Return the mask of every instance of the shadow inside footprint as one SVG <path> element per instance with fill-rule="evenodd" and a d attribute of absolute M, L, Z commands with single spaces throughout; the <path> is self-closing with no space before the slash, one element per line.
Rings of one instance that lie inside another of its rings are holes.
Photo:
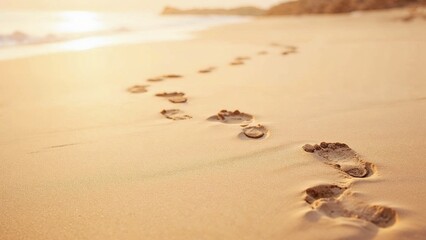
<path fill-rule="evenodd" d="M 241 130 L 243 131 L 239 134 L 239 138 L 242 139 L 262 139 L 266 138 L 269 132 L 269 130 L 264 126 L 260 124 L 259 124 L 255 126 L 246 126 Z"/>
<path fill-rule="evenodd" d="M 323 161 L 325 163 L 335 168 L 340 170 L 353 177 L 358 178 L 364 178 L 372 175 L 375 171 L 375 166 L 371 163 L 365 161 L 361 159 L 359 155 L 347 145 L 343 143 L 329 143 L 323 142 L 319 145 L 313 145 L 307 144 L 302 147 L 306 152 L 313 153 L 320 157 Z"/>
<path fill-rule="evenodd" d="M 248 123 L 252 121 L 253 121 L 254 117 L 250 114 L 245 113 L 238 110 L 233 111 L 221 110 L 219 113 L 208 118 L 207 120 L 212 121 L 218 121 L 223 123 L 232 124 L 237 124 Z"/>
<path fill-rule="evenodd" d="M 161 77 L 166 78 L 172 79 L 175 78 L 183 78 L 183 76 L 182 75 L 174 74 L 166 74 L 168 75 L 164 75 Z"/>
<path fill-rule="evenodd" d="M 309 188 L 305 191 L 306 193 L 305 201 L 310 204 L 319 199 L 330 198 L 335 198 L 341 195 L 347 189 L 346 187 L 342 187 L 335 185 L 320 185 L 313 187 Z"/>
<path fill-rule="evenodd" d="M 152 82 L 159 82 L 165 80 L 161 77 L 154 77 L 156 78 L 151 78 L 147 79 L 147 81 Z"/>
<path fill-rule="evenodd" d="M 170 97 L 183 96 L 186 94 L 182 92 L 164 92 L 162 93 L 158 93 L 154 96 L 161 97 L 167 97 L 165 98 Z"/>

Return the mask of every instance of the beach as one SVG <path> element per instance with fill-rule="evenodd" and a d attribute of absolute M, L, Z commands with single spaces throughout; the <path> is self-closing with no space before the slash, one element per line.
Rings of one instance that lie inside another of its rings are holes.
<path fill-rule="evenodd" d="M 426 147 L 426 21 L 418 19 L 408 23 L 401 21 L 404 11 L 393 10 L 339 15 L 259 18 L 246 23 L 221 26 L 199 32 L 193 40 L 121 45 L 74 52 L 56 53 L 19 59 L 0 61 L 0 239 L 341 239 L 423 239 L 426 234 L 426 211 L 422 206 L 426 195 L 423 151 Z M 323 143 L 345 143 L 350 147 L 340 147 L 361 163 L 374 165 L 365 177 L 353 177 L 329 162 L 335 158 L 331 155 L 321 159 L 321 149 L 312 153 L 303 150 L 303 146 Z M 215 118 L 221 110 L 238 111 L 250 114 L 250 126 L 263 125 L 267 130 L 259 140 L 244 136 L 242 123 L 228 123 Z M 337 208 L 323 209 L 306 201 L 307 189 L 319 186 L 339 186 L 344 192 L 318 203 L 324 206 L 335 200 Z M 396 213 L 385 227 L 369 219 L 368 213 L 371 206 L 382 206 Z M 175 91 L 185 93 L 186 103 L 173 103 L 155 94 Z M 160 112 L 178 108 L 186 118 L 182 120 L 167 119 Z M 137 84 L 147 91 L 127 91 Z M 162 81 L 146 81 L 162 75 Z M 347 209 L 347 205 L 360 207 L 356 209 Z M 178 75 L 182 77 L 172 78 L 163 75 Z M 206 74 L 198 72 L 210 67 Z"/>

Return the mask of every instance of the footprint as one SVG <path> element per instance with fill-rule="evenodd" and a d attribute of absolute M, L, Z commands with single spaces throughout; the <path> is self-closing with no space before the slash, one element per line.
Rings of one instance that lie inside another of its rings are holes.
<path fill-rule="evenodd" d="M 243 131 L 244 135 L 249 138 L 258 139 L 264 137 L 269 131 L 267 128 L 260 124 L 256 125 L 258 126 L 248 126 L 244 127 L 242 131 Z"/>
<path fill-rule="evenodd" d="M 159 82 L 164 80 L 168 78 L 170 79 L 177 78 L 182 78 L 183 76 L 175 74 L 167 74 L 169 75 L 164 75 L 159 77 L 155 77 L 147 79 L 147 81 L 152 82 Z"/>
<path fill-rule="evenodd" d="M 294 53 L 297 52 L 298 48 L 296 46 L 288 45 L 284 47 L 288 50 L 287 51 Z"/>
<path fill-rule="evenodd" d="M 285 50 L 284 51 L 280 53 L 283 55 L 286 55 L 294 53 L 297 53 L 298 48 L 296 46 L 290 45 L 283 45 L 279 43 L 271 43 L 270 46 L 275 47 L 281 48 Z"/>
<path fill-rule="evenodd" d="M 234 61 L 229 64 L 233 66 L 244 65 L 244 62 L 242 61 Z"/>
<path fill-rule="evenodd" d="M 266 55 L 269 53 L 266 51 L 260 51 L 256 54 L 261 55 Z"/>
<path fill-rule="evenodd" d="M 151 78 L 147 79 L 147 81 L 152 82 L 159 82 L 165 80 L 161 77 L 157 77 L 155 78 Z"/>
<path fill-rule="evenodd" d="M 135 85 L 133 86 L 128 88 L 127 91 L 130 93 L 136 94 L 140 93 L 144 93 L 148 91 L 147 90 L 146 88 L 150 85 Z"/>
<path fill-rule="evenodd" d="M 181 92 L 163 92 L 165 93 L 160 93 L 156 94 L 156 96 L 161 97 L 167 98 L 170 102 L 175 103 L 183 103 L 187 102 L 187 98 L 185 97 L 185 93 Z"/>
<path fill-rule="evenodd" d="M 324 163 L 342 171 L 351 176 L 357 178 L 364 178 L 370 176 L 375 172 L 373 164 L 365 161 L 361 159 L 359 155 L 347 145 L 343 143 L 329 143 L 323 142 L 319 145 L 313 145 L 307 144 L 302 147 L 306 152 L 313 153 L 320 157 Z"/>
<path fill-rule="evenodd" d="M 364 220 L 372 223 L 379 227 L 384 228 L 392 226 L 396 222 L 397 214 L 395 210 L 388 207 L 376 205 L 369 205 L 354 199 L 353 195 L 349 192 L 347 187 L 342 187 L 335 185 L 320 185 L 315 187 L 309 188 L 305 191 L 305 201 L 310 204 L 312 208 L 332 218 L 342 217 L 358 219 Z"/>
<path fill-rule="evenodd" d="M 161 113 L 164 116 L 169 119 L 176 120 L 182 120 L 191 119 L 192 117 L 188 115 L 187 115 L 182 111 L 178 109 L 169 109 L 167 110 L 162 110 Z"/>
<path fill-rule="evenodd" d="M 238 110 L 232 111 L 222 110 L 218 113 L 208 118 L 207 120 L 212 121 L 216 121 L 221 122 L 227 124 L 239 124 L 242 129 L 238 136 L 241 140 L 254 139 L 259 139 L 264 138 L 268 135 L 269 131 L 266 127 L 260 124 L 255 125 L 251 125 L 254 120 L 254 116 L 250 114 L 242 112 Z"/>
<path fill-rule="evenodd" d="M 161 77 L 166 78 L 172 79 L 175 78 L 182 78 L 183 76 L 182 75 L 174 74 L 167 74 L 169 75 L 164 75 Z"/>
<path fill-rule="evenodd" d="M 270 46 L 274 47 L 285 48 L 286 50 L 293 51 L 297 51 L 297 47 L 293 45 L 285 45 L 280 43 L 272 42 L 274 43 L 270 43 Z"/>
<path fill-rule="evenodd" d="M 275 47 L 282 47 L 282 44 L 274 42 L 273 42 L 269 44 L 270 46 Z"/>
<path fill-rule="evenodd" d="M 221 110 L 219 113 L 208 118 L 208 120 L 215 121 L 219 121 L 224 123 L 235 124 L 240 124 L 247 123 L 253 121 L 254 117 L 250 114 L 245 113 L 238 110 L 233 111 Z"/>
<path fill-rule="evenodd" d="M 247 56 L 238 56 L 240 57 L 237 57 L 229 64 L 235 66 L 246 64 L 245 63 L 246 60 L 250 60 L 251 58 Z"/>
<path fill-rule="evenodd" d="M 213 67 L 211 67 L 197 71 L 201 74 L 209 73 L 215 70 L 217 68 Z"/>
<path fill-rule="evenodd" d="M 235 60 L 236 61 L 244 61 L 252 59 L 251 58 L 247 56 L 238 56 L 240 57 L 236 57 Z"/>
<path fill-rule="evenodd" d="M 297 47 L 293 46 L 286 46 L 286 48 L 285 46 L 286 50 L 282 52 L 282 55 L 288 55 L 290 54 L 297 53 Z"/>
<path fill-rule="evenodd" d="M 391 208 L 382 206 L 374 205 L 371 206 L 360 203 L 346 203 L 342 201 L 336 199 L 332 199 L 327 201 L 321 201 L 315 202 L 313 206 L 314 208 L 332 218 L 341 217 L 361 219 L 372 223 L 379 227 L 384 228 L 392 226 L 396 221 L 397 214 L 395 210 Z"/>

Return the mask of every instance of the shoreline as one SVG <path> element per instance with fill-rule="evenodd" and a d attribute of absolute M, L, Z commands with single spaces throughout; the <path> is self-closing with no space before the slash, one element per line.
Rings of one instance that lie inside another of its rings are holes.
<path fill-rule="evenodd" d="M 117 46 L 134 45 L 159 42 L 168 42 L 189 40 L 195 37 L 197 32 L 216 27 L 226 25 L 230 25 L 242 23 L 250 21 L 251 17 L 233 16 L 171 16 L 153 15 L 145 14 L 147 20 L 152 21 L 152 17 L 158 20 L 162 19 L 163 21 L 167 19 L 171 22 L 173 18 L 187 21 L 193 18 L 192 20 L 199 19 L 203 19 L 202 24 L 183 26 L 176 26 L 165 30 L 147 29 L 128 29 L 127 26 L 115 27 L 111 29 L 100 29 L 99 32 L 94 32 L 90 34 L 86 32 L 62 34 L 61 39 L 48 40 L 49 42 L 42 42 L 38 43 L 42 38 L 40 37 L 33 39 L 34 43 L 26 43 L 21 45 L 0 47 L 0 61 L 17 59 L 40 55 L 45 55 L 64 52 L 81 51 L 112 46 Z M 14 31 L 30 39 L 36 37 L 23 32 L 19 29 Z M 51 39 L 57 37 L 55 33 L 48 33 Z M 73 36 L 79 34 L 84 36 Z M 58 12 L 58 15 L 65 12 Z M 106 14 L 103 18 L 108 18 Z M 110 34 L 105 34 L 105 32 L 110 32 Z M 106 13 L 97 13 L 101 15 Z M 131 25 L 136 23 L 127 23 Z"/>

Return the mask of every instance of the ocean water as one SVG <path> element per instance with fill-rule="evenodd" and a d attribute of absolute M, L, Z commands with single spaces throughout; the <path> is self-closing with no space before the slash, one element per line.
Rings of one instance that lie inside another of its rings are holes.
<path fill-rule="evenodd" d="M 18 58 L 55 52 L 70 51 L 77 51 L 111 45 L 164 41 L 178 41 L 192 38 L 193 32 L 221 25 L 245 22 L 250 20 L 250 17 L 228 16 L 161 16 L 157 14 L 144 12 L 110 13 L 68 11 L 56 12 L 34 11 L 0 11 L 0 60 Z"/>

